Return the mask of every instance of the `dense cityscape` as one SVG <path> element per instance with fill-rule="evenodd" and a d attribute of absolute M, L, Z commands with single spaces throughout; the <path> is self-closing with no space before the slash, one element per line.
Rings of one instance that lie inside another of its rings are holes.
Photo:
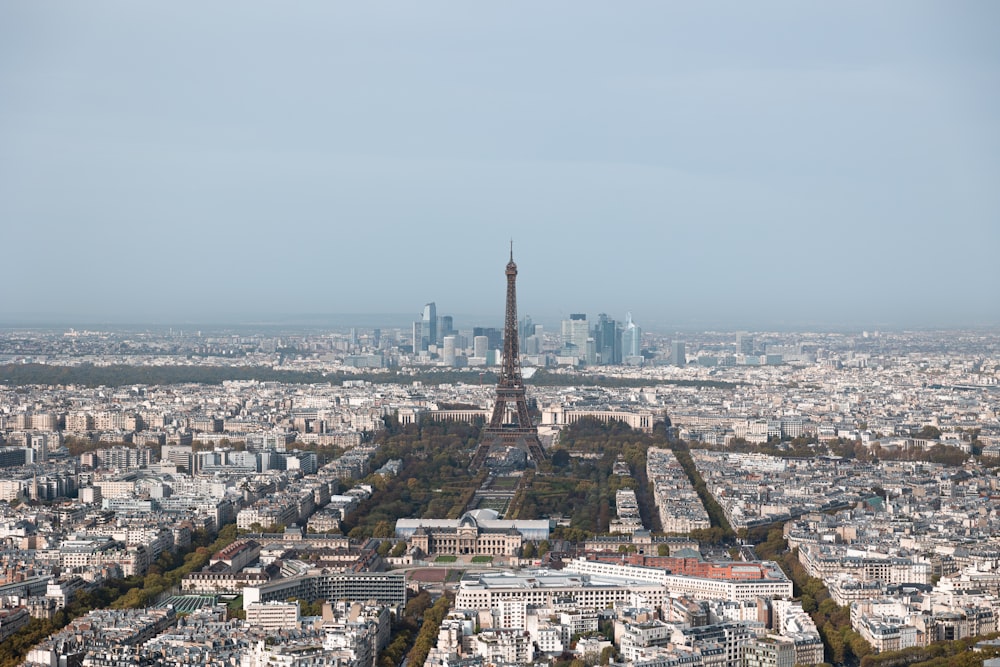
<path fill-rule="evenodd" d="M 858 332 L 854 333 L 704 332 L 664 335 L 642 330 L 635 320 L 575 314 L 551 328 L 514 318 L 512 259 L 507 326 L 461 328 L 429 302 L 412 326 L 343 330 L 146 330 L 9 329 L 0 333 L 2 616 L 5 664 L 102 666 L 164 664 L 385 666 L 413 660 L 431 666 L 573 664 L 748 666 L 871 662 L 874 657 L 976 639 L 978 664 L 994 650 L 1000 604 L 1000 482 L 1000 341 L 992 331 Z M 570 504 L 551 499 L 563 487 Z"/>
<path fill-rule="evenodd" d="M 3 0 L 0 6 L 0 221 L 5 277 L 0 282 L 0 667 L 1000 667 L 1000 76 L 1000 2 L 572 2 L 163 2 Z"/>

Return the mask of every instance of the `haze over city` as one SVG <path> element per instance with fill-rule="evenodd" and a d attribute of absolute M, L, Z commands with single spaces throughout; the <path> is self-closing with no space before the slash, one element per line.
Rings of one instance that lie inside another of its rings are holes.
<path fill-rule="evenodd" d="M 0 486 L 0 667 L 794 667 L 1000 667 L 1000 50 L 997 2 L 591 2 L 162 2 L 0 2 Z"/>
<path fill-rule="evenodd" d="M 6 279 L 0 282 L 0 324 L 326 321 L 345 314 L 413 319 L 428 300 L 467 323 L 500 324 L 509 239 L 519 268 L 519 312 L 553 323 L 573 312 L 632 314 L 645 327 L 947 327 L 1000 325 L 1000 248 L 999 11 L 995 3 L 716 4 L 636 3 L 624 8 L 594 3 L 503 4 L 405 3 L 387 5 L 305 2 L 287 8 L 261 2 L 156 5 L 101 1 L 76 4 L 6 2 L 0 10 L 0 202 Z"/>

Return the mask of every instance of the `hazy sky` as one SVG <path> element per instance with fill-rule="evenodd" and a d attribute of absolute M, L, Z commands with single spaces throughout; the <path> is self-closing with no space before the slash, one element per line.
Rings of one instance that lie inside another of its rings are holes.
<path fill-rule="evenodd" d="M 632 314 L 640 325 L 767 327 L 811 324 L 882 326 L 1000 325 L 1000 3 L 992 2 L 408 2 L 50 2 L 0 1 L 0 320 L 166 322 L 276 319 L 302 313 L 413 313 L 435 300 L 440 313 L 502 321 L 508 240 L 514 238 L 520 313 L 554 321 L 572 312 Z"/>

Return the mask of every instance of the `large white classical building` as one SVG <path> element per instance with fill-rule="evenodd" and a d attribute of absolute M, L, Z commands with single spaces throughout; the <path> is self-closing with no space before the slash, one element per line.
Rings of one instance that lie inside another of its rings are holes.
<path fill-rule="evenodd" d="M 516 556 L 525 540 L 543 540 L 549 537 L 550 524 L 549 520 L 501 520 L 495 510 L 483 509 L 468 512 L 458 520 L 440 519 L 399 519 L 396 523 L 395 537 L 408 540 L 411 546 L 417 548 L 426 555 L 495 555 Z"/>

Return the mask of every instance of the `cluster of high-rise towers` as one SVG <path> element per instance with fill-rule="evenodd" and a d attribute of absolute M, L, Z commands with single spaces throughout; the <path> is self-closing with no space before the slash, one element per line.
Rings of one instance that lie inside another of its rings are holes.
<path fill-rule="evenodd" d="M 588 321 L 586 314 L 575 313 L 561 323 L 560 347 L 554 351 L 557 357 L 590 365 L 640 364 L 642 360 L 642 329 L 632 320 L 631 313 L 626 314 L 625 323 L 617 322 L 602 312 L 595 323 Z M 504 331 L 493 327 L 473 327 L 472 342 L 455 330 L 453 316 L 438 316 L 435 302 L 425 304 L 421 319 L 412 323 L 413 353 L 417 355 L 435 350 L 446 365 L 455 365 L 457 351 L 470 348 L 474 358 L 481 358 L 489 365 L 500 363 L 500 359 L 495 358 L 496 352 L 504 348 Z M 517 349 L 522 355 L 534 356 L 543 354 L 543 326 L 535 324 L 530 316 L 525 316 L 520 322 L 516 333 Z"/>
<path fill-rule="evenodd" d="M 443 346 L 443 338 L 455 334 L 452 316 L 446 316 L 438 317 L 435 302 L 425 304 L 421 319 L 413 322 L 412 328 L 413 350 L 414 354 L 429 350 L 431 346 Z"/>
<path fill-rule="evenodd" d="M 434 350 L 446 366 L 465 365 L 464 361 L 459 365 L 458 360 L 466 360 L 458 353 L 471 347 L 471 356 L 485 365 L 498 364 L 497 351 L 503 347 L 503 331 L 489 327 L 474 327 L 472 331 L 472 340 L 469 341 L 454 328 L 454 321 L 452 315 L 438 316 L 435 302 L 425 304 L 421 319 L 412 322 L 413 355 L 418 356 L 425 355 L 430 356 Z"/>
<path fill-rule="evenodd" d="M 597 322 L 591 327 L 586 314 L 570 314 L 570 319 L 561 321 L 561 334 L 562 346 L 558 356 L 578 359 L 589 365 L 610 365 L 640 363 L 641 357 L 642 329 L 632 321 L 631 313 L 627 313 L 624 325 L 615 321 L 603 313 L 599 314 Z M 536 353 L 526 348 L 528 354 Z"/>

